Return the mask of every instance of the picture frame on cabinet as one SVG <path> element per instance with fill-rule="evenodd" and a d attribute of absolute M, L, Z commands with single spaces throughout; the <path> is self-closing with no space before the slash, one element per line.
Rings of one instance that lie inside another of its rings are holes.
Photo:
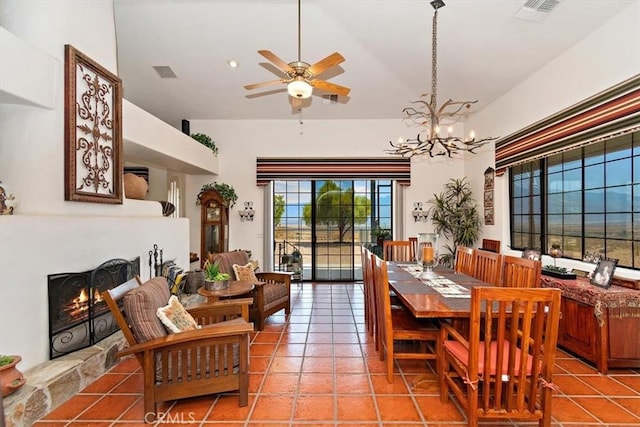
<path fill-rule="evenodd" d="M 117 204 L 123 204 L 122 113 L 122 81 L 114 74 L 72 46 L 65 44 L 65 86 L 64 90 L 65 120 L 65 200 L 83 202 Z"/>

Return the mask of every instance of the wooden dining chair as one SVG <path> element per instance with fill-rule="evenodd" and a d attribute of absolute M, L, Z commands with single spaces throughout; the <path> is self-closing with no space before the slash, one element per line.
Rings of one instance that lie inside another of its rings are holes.
<path fill-rule="evenodd" d="M 411 245 L 411 250 L 410 255 L 412 260 L 415 260 L 418 244 L 417 240 L 417 236 L 410 236 L 408 239 Z"/>
<path fill-rule="evenodd" d="M 461 246 L 457 246 L 456 250 L 455 261 L 455 272 L 465 274 L 471 276 L 473 275 L 474 249 L 469 247 Z"/>
<path fill-rule="evenodd" d="M 361 260 L 363 279 L 363 288 L 365 300 L 365 307 L 364 311 L 365 317 L 365 323 L 366 329 L 370 336 L 374 337 L 375 342 L 375 332 L 376 310 L 373 285 L 374 280 L 373 275 L 373 271 L 371 261 L 371 256 L 372 252 L 364 246 L 361 246 Z"/>
<path fill-rule="evenodd" d="M 501 240 L 483 239 L 481 249 L 490 251 L 498 253 L 500 253 L 501 249 Z"/>
<path fill-rule="evenodd" d="M 383 259 L 387 261 L 404 262 L 408 262 L 415 261 L 415 256 L 412 257 L 411 252 L 411 243 L 409 240 L 405 241 L 393 240 L 385 240 L 383 243 Z"/>
<path fill-rule="evenodd" d="M 506 287 L 537 288 L 541 286 L 541 263 L 540 261 L 505 255 L 503 256 L 501 286 Z"/>
<path fill-rule="evenodd" d="M 495 286 L 500 286 L 502 267 L 502 255 L 498 253 L 480 249 L 476 249 L 474 255 L 473 273 L 471 275 L 475 278 Z"/>
<path fill-rule="evenodd" d="M 372 254 L 372 259 L 375 264 L 374 273 L 374 280 L 377 302 L 377 317 L 380 342 L 380 360 L 386 360 L 387 381 L 393 384 L 394 360 L 435 360 L 439 349 L 439 342 L 440 334 L 439 327 L 435 322 L 416 318 L 408 310 L 398 307 L 392 309 L 389 287 L 387 267 L 387 262 Z"/>
<path fill-rule="evenodd" d="M 448 403 L 450 390 L 465 409 L 469 426 L 476 427 L 481 420 L 502 421 L 537 421 L 540 427 L 549 427 L 551 422 L 552 381 L 558 332 L 561 294 L 560 289 L 526 289 L 491 287 L 476 287 L 472 289 L 470 318 L 471 328 L 468 341 L 446 322 L 441 325 L 441 351 L 438 355 L 438 373 L 442 403 Z"/>

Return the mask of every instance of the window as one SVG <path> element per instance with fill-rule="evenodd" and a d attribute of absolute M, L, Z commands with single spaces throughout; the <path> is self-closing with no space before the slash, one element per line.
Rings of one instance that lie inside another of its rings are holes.
<path fill-rule="evenodd" d="M 594 253 L 610 258 L 618 258 L 620 266 L 640 269 L 640 132 L 636 132 L 554 155 L 547 158 L 518 165 L 510 168 L 511 230 L 511 245 L 513 249 L 540 248 L 546 252 L 552 243 L 560 243 L 565 257 L 579 259 Z"/>

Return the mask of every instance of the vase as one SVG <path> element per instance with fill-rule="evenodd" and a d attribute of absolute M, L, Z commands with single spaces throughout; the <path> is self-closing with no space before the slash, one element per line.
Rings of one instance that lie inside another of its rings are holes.
<path fill-rule="evenodd" d="M 6 397 L 16 391 L 27 382 L 26 381 L 21 371 L 16 368 L 16 365 L 21 361 L 21 357 L 13 354 L 12 358 L 13 358 L 12 362 L 6 365 L 0 366 L 0 386 L 2 394 L 2 397 Z"/>
<path fill-rule="evenodd" d="M 417 238 L 416 261 L 423 271 L 420 275 L 420 278 L 429 279 L 433 279 L 439 276 L 432 270 L 438 263 L 438 234 L 434 233 L 418 233 Z"/>
<path fill-rule="evenodd" d="M 224 290 L 229 288 L 230 282 L 229 280 L 217 281 L 215 281 L 205 280 L 205 289 L 211 291 Z"/>
<path fill-rule="evenodd" d="M 134 199 L 143 200 L 146 198 L 148 187 L 147 181 L 143 178 L 132 173 L 126 173 L 123 178 L 124 184 L 125 197 L 130 199 Z"/>

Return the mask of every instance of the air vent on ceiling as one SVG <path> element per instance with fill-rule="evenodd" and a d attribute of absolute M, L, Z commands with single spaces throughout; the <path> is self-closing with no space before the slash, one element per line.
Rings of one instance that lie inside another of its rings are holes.
<path fill-rule="evenodd" d="M 537 22 L 542 21 L 560 2 L 560 0 L 529 0 L 516 12 L 515 17 L 520 19 Z"/>
<path fill-rule="evenodd" d="M 176 74 L 173 71 L 169 66 L 152 66 L 161 78 L 177 78 Z"/>
<path fill-rule="evenodd" d="M 323 95 L 322 99 L 323 97 L 322 103 L 325 104 L 336 104 L 338 100 L 338 95 L 334 94 L 326 94 L 328 95 Z"/>

